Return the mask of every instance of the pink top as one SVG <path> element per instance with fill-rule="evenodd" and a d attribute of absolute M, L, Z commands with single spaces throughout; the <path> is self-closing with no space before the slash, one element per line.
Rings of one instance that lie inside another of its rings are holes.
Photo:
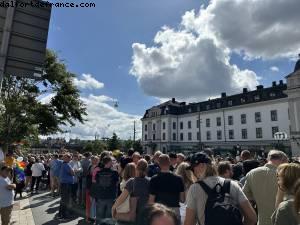
<path fill-rule="evenodd" d="M 97 172 L 101 171 L 100 170 L 99 166 L 98 168 L 97 166 L 92 172 L 92 183 L 96 183 L 96 176 Z"/>

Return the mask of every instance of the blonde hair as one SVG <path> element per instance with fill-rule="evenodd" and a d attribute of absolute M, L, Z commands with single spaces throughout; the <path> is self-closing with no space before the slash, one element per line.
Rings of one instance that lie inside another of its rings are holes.
<path fill-rule="evenodd" d="M 137 162 L 136 171 L 137 169 L 137 174 L 135 174 L 139 177 L 145 177 L 147 173 L 148 164 L 146 160 L 145 159 L 141 159 Z"/>
<path fill-rule="evenodd" d="M 197 180 L 192 171 L 191 170 L 187 170 L 187 167 L 189 167 L 189 164 L 185 162 L 182 162 L 178 167 L 175 173 L 181 177 L 182 177 L 184 184 L 187 190 L 193 183 L 195 183 Z"/>
<path fill-rule="evenodd" d="M 203 177 L 217 176 L 217 170 L 215 165 L 213 161 L 211 164 L 206 164 L 207 168 L 206 166 L 205 176 Z"/>
<path fill-rule="evenodd" d="M 134 163 L 129 163 L 125 166 L 123 174 L 123 179 L 126 181 L 130 179 L 131 178 L 135 177 L 135 171 L 136 167 Z"/>
<path fill-rule="evenodd" d="M 278 175 L 282 177 L 282 183 L 284 191 L 293 194 L 294 192 L 294 187 L 297 180 L 300 179 L 300 164 L 294 163 L 284 163 L 279 166 L 277 170 Z"/>

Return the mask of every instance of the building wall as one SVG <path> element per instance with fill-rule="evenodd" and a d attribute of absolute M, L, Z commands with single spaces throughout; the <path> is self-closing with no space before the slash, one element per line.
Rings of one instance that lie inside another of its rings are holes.
<path fill-rule="evenodd" d="M 286 132 L 289 138 L 290 134 L 290 125 L 288 107 L 288 98 L 284 98 L 280 99 L 272 100 L 222 109 L 200 112 L 201 129 L 201 142 L 207 144 L 228 143 L 232 143 L 232 145 L 243 142 L 257 142 L 270 144 L 274 139 L 272 135 L 272 127 L 278 127 L 278 131 Z M 182 145 L 196 144 L 200 142 L 197 138 L 197 133 L 199 132 L 199 128 L 197 128 L 197 121 L 199 118 L 199 113 L 191 113 L 177 116 L 173 115 L 166 115 L 159 117 L 143 119 L 143 141 L 144 145 L 151 141 L 158 144 L 158 147 L 177 144 Z M 277 110 L 277 121 L 271 121 L 271 110 Z M 255 121 L 255 112 L 261 112 L 261 122 L 257 123 Z M 262 138 L 256 138 L 256 128 L 262 128 Z M 247 129 L 247 139 L 242 139 L 241 129 Z M 246 114 L 246 124 L 241 124 L 241 114 Z M 217 131 L 221 129 L 222 135 L 221 141 L 217 139 Z M 228 125 L 228 116 L 233 116 L 233 125 Z M 229 139 L 229 130 L 234 130 L 234 139 Z M 151 128 L 153 123 L 157 123 L 156 128 L 161 130 L 152 131 Z M 216 117 L 221 117 L 221 126 L 217 126 Z M 206 127 L 206 119 L 210 119 L 210 127 Z M 211 139 L 207 141 L 207 132 L 209 131 L 211 135 Z M 188 140 L 188 133 L 192 133 L 192 139 Z M 148 123 L 148 130 L 146 133 L 144 125 Z M 156 140 L 151 139 L 154 132 L 156 135 Z M 165 130 L 162 129 L 162 123 L 166 123 Z M 173 133 L 176 133 L 176 141 L 173 140 Z M 173 129 L 173 122 L 176 122 L 176 129 Z M 147 134 L 149 140 L 145 141 L 145 134 Z M 191 121 L 191 128 L 188 128 L 188 122 Z M 165 133 L 166 140 L 163 140 L 163 133 Z M 181 121 L 183 124 L 183 129 L 180 128 Z M 180 139 L 181 132 L 183 135 L 183 140 Z"/>

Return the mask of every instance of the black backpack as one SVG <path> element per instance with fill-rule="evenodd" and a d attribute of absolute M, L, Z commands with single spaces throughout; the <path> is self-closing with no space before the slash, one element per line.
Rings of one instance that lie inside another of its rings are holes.
<path fill-rule="evenodd" d="M 225 180 L 223 186 L 219 183 L 212 189 L 206 184 L 202 181 L 199 181 L 198 183 L 206 193 L 208 197 L 205 208 L 205 225 L 243 225 L 242 216 L 238 207 L 233 204 L 229 199 L 230 189 L 230 180 Z"/>

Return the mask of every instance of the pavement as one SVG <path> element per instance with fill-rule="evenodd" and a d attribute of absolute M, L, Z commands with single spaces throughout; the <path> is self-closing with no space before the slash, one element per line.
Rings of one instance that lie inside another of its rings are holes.
<path fill-rule="evenodd" d="M 27 197 L 25 192 L 22 196 L 26 196 L 21 199 L 16 201 L 13 208 L 11 221 L 11 225 L 36 225 L 34 220 L 32 212 L 30 208 L 30 204 L 28 196 Z M 1 225 L 1 220 L 0 223 Z"/>

